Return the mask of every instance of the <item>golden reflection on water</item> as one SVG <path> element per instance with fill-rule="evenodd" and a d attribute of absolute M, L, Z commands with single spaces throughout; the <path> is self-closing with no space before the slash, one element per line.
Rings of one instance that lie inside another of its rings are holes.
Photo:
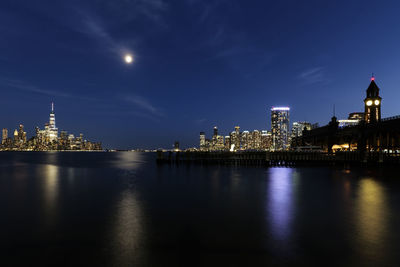
<path fill-rule="evenodd" d="M 385 188 L 377 181 L 371 178 L 361 179 L 358 189 L 358 197 L 356 201 L 357 219 L 357 223 L 356 228 L 359 234 L 360 250 L 374 255 L 378 255 L 383 252 L 385 240 L 387 240 L 387 232 L 386 232 L 388 221 L 388 212 Z"/>
<path fill-rule="evenodd" d="M 41 179 L 43 179 L 42 183 L 43 187 L 43 197 L 45 217 L 47 223 L 52 223 L 55 219 L 59 186 L 59 167 L 51 164 L 47 164 L 39 167 L 42 168 L 42 174 Z"/>
<path fill-rule="evenodd" d="M 134 265 L 134 263 L 143 260 L 143 249 L 139 249 L 143 246 L 144 221 L 143 223 L 143 208 L 137 198 L 137 193 L 132 185 L 136 176 L 135 173 L 138 168 L 142 165 L 144 161 L 142 153 L 132 152 L 118 152 L 116 155 L 116 160 L 113 162 L 114 166 L 125 171 L 125 178 L 129 181 L 126 189 L 122 191 L 114 206 L 115 213 L 114 213 L 111 230 L 111 242 L 113 259 L 113 265 L 117 266 L 121 266 L 127 263 Z"/>
<path fill-rule="evenodd" d="M 142 218 L 142 209 L 135 196 L 135 194 L 132 189 L 127 189 L 121 193 L 121 197 L 118 201 L 116 207 L 116 217 L 114 220 L 114 225 L 112 235 L 112 243 L 115 266 L 119 266 L 124 263 L 133 263 L 137 261 L 142 257 L 140 248 L 141 244 L 143 231 L 144 233 Z"/>
<path fill-rule="evenodd" d="M 114 155 L 116 155 L 116 159 L 114 162 L 114 166 L 121 169 L 129 170 L 133 170 L 138 169 L 138 167 L 142 165 L 144 161 L 143 157 L 144 157 L 142 153 L 132 152 L 119 152 Z"/>

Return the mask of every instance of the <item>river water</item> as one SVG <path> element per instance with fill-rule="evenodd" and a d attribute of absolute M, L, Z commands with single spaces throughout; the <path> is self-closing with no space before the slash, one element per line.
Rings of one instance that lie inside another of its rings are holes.
<path fill-rule="evenodd" d="M 0 252 L 1 266 L 55 265 L 142 266 L 294 266 L 312 265 L 361 266 L 398 266 L 400 261 L 400 168 L 384 168 L 372 169 L 332 167 L 304 168 L 277 168 L 183 165 L 156 165 L 154 153 L 120 152 L 47 152 L 1 152 L 0 157 Z"/>

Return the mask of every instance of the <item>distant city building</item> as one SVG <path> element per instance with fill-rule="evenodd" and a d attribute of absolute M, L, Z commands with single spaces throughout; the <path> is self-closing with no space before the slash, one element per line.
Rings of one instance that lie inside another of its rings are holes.
<path fill-rule="evenodd" d="M 23 147 L 23 146 L 26 142 L 26 132 L 24 131 L 24 127 L 21 123 L 19 126 L 19 130 L 16 130 L 15 128 L 14 135 L 14 145 L 19 148 Z"/>
<path fill-rule="evenodd" d="M 337 126 L 340 128 L 352 126 L 358 125 L 360 122 L 364 120 L 365 116 L 366 115 L 362 112 L 353 112 L 348 115 L 348 119 L 346 119 L 338 120 L 339 125 Z"/>
<path fill-rule="evenodd" d="M 262 149 L 266 150 L 270 150 L 272 146 L 272 133 L 269 131 L 263 130 L 261 133 L 261 143 Z"/>
<path fill-rule="evenodd" d="M 8 130 L 5 128 L 3 128 L 2 131 L 2 140 L 1 144 L 5 144 L 7 140 L 8 136 Z"/>
<path fill-rule="evenodd" d="M 204 132 L 200 132 L 200 136 L 199 140 L 200 138 L 199 143 L 200 143 L 199 146 L 200 150 L 202 151 L 206 150 L 206 141 L 205 134 Z"/>
<path fill-rule="evenodd" d="M 315 129 L 320 127 L 319 124 L 320 123 L 314 123 L 311 125 L 311 129 Z"/>
<path fill-rule="evenodd" d="M 213 130 L 213 136 L 217 136 L 218 134 L 218 129 L 216 125 Z"/>
<path fill-rule="evenodd" d="M 234 149 L 236 150 L 239 150 L 240 149 L 241 137 L 240 128 L 239 126 L 235 126 L 235 138 L 233 144 L 235 145 Z"/>
<path fill-rule="evenodd" d="M 14 142 L 18 142 L 18 132 L 16 128 L 14 131 L 13 137 L 14 135 Z"/>
<path fill-rule="evenodd" d="M 217 135 L 217 140 L 216 138 L 217 142 L 216 140 L 215 150 L 224 150 L 225 146 L 224 145 L 224 137 L 220 135 Z"/>
<path fill-rule="evenodd" d="M 179 146 L 179 142 L 177 141 L 175 141 L 174 144 L 174 151 L 179 151 L 180 150 Z"/>
<path fill-rule="evenodd" d="M 241 147 L 239 147 L 243 150 L 251 149 L 250 148 L 250 146 L 251 136 L 249 131 L 246 130 L 241 133 Z"/>
<path fill-rule="evenodd" d="M 220 142 L 221 137 L 219 136 L 218 135 L 218 129 L 216 125 L 213 129 L 212 144 L 210 149 L 213 150 L 220 150 L 221 148 L 220 144 L 217 142 Z"/>
<path fill-rule="evenodd" d="M 302 136 L 303 131 L 306 130 L 311 130 L 312 128 L 311 123 L 303 121 L 304 122 L 293 122 L 292 127 L 291 134 L 291 138 L 294 138 Z"/>
<path fill-rule="evenodd" d="M 224 146 L 225 150 L 229 150 L 228 151 L 230 150 L 231 141 L 230 136 L 225 136 L 225 142 Z"/>
<path fill-rule="evenodd" d="M 338 120 L 338 127 L 341 128 L 345 127 L 354 126 L 358 125 L 360 122 L 364 120 L 365 114 L 362 112 L 353 112 L 348 115 L 348 119 L 344 119 Z"/>
<path fill-rule="evenodd" d="M 289 147 L 289 121 L 290 121 L 289 117 L 290 107 L 273 107 L 271 110 L 271 128 L 272 134 L 273 150 L 287 150 Z"/>
<path fill-rule="evenodd" d="M 360 121 L 358 120 L 350 119 L 346 119 L 344 120 L 338 120 L 338 127 L 340 128 L 352 126 L 358 125 Z"/>
<path fill-rule="evenodd" d="M 230 134 L 226 136 L 218 135 L 217 127 L 215 126 L 213 130 L 213 137 L 211 140 L 206 138 L 205 132 L 200 132 L 200 151 L 229 151 L 252 150 L 270 150 L 272 146 L 272 135 L 270 131 L 262 130 L 264 131 L 254 130 L 251 132 L 246 130 L 240 133 L 240 126 L 235 126 L 234 130 Z"/>
<path fill-rule="evenodd" d="M 354 113 L 350 113 L 348 117 L 349 120 L 356 120 L 360 121 L 364 120 L 364 112 L 352 112 Z"/>

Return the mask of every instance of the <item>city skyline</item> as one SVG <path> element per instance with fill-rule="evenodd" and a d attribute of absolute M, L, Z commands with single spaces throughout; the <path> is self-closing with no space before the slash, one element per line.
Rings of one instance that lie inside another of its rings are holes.
<path fill-rule="evenodd" d="M 100 142 L 92 142 L 84 139 L 82 133 L 76 136 L 73 134 L 69 133 L 63 128 L 59 133 L 56 123 L 54 103 L 53 101 L 51 104 L 51 109 L 48 122 L 44 124 L 44 128 L 42 130 L 39 126 L 35 126 L 34 134 L 28 134 L 25 130 L 24 126 L 21 122 L 17 130 L 17 128 L 13 131 L 13 135 L 9 136 L 8 128 L 2 128 L 2 134 L 0 146 L 0 151 L 42 151 L 85 150 L 83 151 L 92 150 L 103 150 Z"/>
<path fill-rule="evenodd" d="M 235 130 L 231 132 L 228 136 L 218 135 L 218 127 L 214 125 L 212 139 L 206 139 L 204 130 L 200 132 L 200 140 L 199 149 L 204 151 L 223 150 L 227 151 L 250 150 L 260 150 L 277 151 L 290 149 L 290 144 L 293 138 L 302 136 L 302 130 L 309 130 L 320 127 L 319 123 L 312 123 L 308 121 L 296 121 L 290 124 L 290 107 L 278 106 L 272 106 L 270 110 L 271 114 L 270 127 L 270 131 L 266 130 L 254 130 L 250 133 L 248 130 L 240 131 L 240 126 L 235 126 Z M 365 109 L 364 112 L 353 112 L 349 113 L 348 118 L 344 118 L 337 120 L 336 115 L 335 107 L 332 115 L 338 123 L 339 128 L 358 125 L 362 121 L 370 122 L 370 118 L 368 114 L 372 113 L 373 122 L 381 120 L 381 103 L 382 99 L 379 95 L 380 90 L 375 81 L 375 77 L 372 73 L 370 80 L 370 84 L 366 90 L 367 96 L 364 100 Z M 58 128 L 56 127 L 55 116 L 54 102 L 51 102 L 51 110 L 49 120 L 43 131 L 38 126 L 34 126 L 36 134 L 30 138 L 43 139 L 43 135 L 48 142 L 58 142 Z M 21 122 L 18 130 L 14 129 L 14 141 L 17 139 L 25 142 L 28 140 L 27 134 L 24 130 L 24 126 Z M 7 141 L 8 132 L 8 128 L 2 128 L 2 145 L 6 144 L 10 145 L 11 136 Z M 62 130 L 61 135 L 71 140 L 75 138 L 73 134 L 67 135 L 66 131 Z M 175 151 L 180 149 L 180 141 L 175 141 L 172 147 Z M 152 147 L 143 149 L 172 149 L 171 147 L 160 147 L 156 148 Z M 196 148 L 196 146 L 183 148 L 191 150 Z M 107 147 L 104 149 L 120 149 L 115 147 Z M 79 135 L 83 142 L 82 134 Z M 101 141 L 99 145 L 101 150 Z M 133 150 L 138 148 L 129 148 Z"/>
<path fill-rule="evenodd" d="M 303 2 L 291 1 L 279 2 L 257 1 L 245 4 L 238 1 L 184 1 L 171 3 L 163 0 L 134 2 L 117 0 L 112 2 L 100 1 L 94 6 L 88 1 L 75 1 L 64 3 L 45 1 L 6 1 L 1 2 L 0 33 L 5 41 L 0 46 L 0 88 L 2 95 L 0 101 L 1 127 L 12 129 L 22 119 L 26 129 L 33 129 L 37 123 L 47 121 L 47 104 L 53 101 L 58 105 L 58 119 L 72 132 L 85 132 L 89 139 L 101 140 L 105 147 L 125 149 L 136 148 L 171 148 L 175 140 L 179 140 L 181 147 L 197 146 L 199 132 L 217 125 L 222 132 L 227 132 L 236 124 L 245 129 L 269 129 L 270 125 L 265 120 L 265 112 L 273 105 L 291 107 L 291 120 L 327 124 L 335 104 L 338 118 L 347 118 L 348 113 L 363 111 L 362 101 L 357 101 L 367 84 L 373 71 L 383 91 L 385 106 L 381 114 L 383 118 L 400 114 L 396 99 L 400 98 L 400 93 L 397 89 L 400 79 L 397 74 L 400 67 L 396 59 L 400 56 L 400 30 L 392 26 L 397 17 L 398 3 L 387 4 L 365 1 L 361 3 L 338 1 L 326 4 L 312 1 Z"/>

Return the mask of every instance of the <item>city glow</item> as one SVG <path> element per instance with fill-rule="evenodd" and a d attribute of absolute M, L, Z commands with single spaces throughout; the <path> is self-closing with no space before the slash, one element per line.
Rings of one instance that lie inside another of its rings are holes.
<path fill-rule="evenodd" d="M 276 110 L 280 111 L 278 110 L 284 111 L 288 111 L 291 109 L 288 107 L 272 107 L 271 110 L 274 111 L 278 111 Z"/>
<path fill-rule="evenodd" d="M 125 62 L 129 64 L 133 62 L 133 58 L 132 55 L 128 54 L 124 57 Z"/>

